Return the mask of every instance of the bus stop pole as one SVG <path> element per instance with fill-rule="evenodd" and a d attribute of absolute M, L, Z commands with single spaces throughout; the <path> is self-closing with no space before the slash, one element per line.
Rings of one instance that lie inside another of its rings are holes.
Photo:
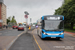
<path fill-rule="evenodd" d="M 28 33 L 28 19 L 26 19 L 26 33 Z"/>
<path fill-rule="evenodd" d="M 27 11 L 23 12 L 27 15 L 25 15 L 26 21 L 26 33 L 28 33 L 28 17 L 29 13 Z"/>

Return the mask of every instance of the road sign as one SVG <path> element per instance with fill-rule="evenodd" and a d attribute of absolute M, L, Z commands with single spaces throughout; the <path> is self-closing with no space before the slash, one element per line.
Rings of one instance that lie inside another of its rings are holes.
<path fill-rule="evenodd" d="M 25 18 L 28 18 L 28 15 L 25 15 Z"/>

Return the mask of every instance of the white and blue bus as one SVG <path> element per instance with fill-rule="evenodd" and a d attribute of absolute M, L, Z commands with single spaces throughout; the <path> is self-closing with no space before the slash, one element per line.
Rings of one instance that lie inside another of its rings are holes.
<path fill-rule="evenodd" d="M 45 15 L 47 16 L 42 16 L 40 20 L 37 21 L 38 29 L 37 28 L 37 33 L 42 39 L 47 37 L 61 39 L 59 38 L 64 38 L 64 16 L 60 15 Z"/>

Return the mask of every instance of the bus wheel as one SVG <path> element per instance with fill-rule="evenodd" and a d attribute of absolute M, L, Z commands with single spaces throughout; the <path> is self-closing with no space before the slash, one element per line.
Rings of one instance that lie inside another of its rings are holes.
<path fill-rule="evenodd" d="M 46 38 L 41 38 L 43 40 Z"/>

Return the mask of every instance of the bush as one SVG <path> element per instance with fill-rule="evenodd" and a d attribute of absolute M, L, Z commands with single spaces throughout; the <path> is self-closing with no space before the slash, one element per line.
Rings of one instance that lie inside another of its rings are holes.
<path fill-rule="evenodd" d="M 71 27 L 70 24 L 65 24 L 64 27 L 66 28 L 70 28 Z"/>

